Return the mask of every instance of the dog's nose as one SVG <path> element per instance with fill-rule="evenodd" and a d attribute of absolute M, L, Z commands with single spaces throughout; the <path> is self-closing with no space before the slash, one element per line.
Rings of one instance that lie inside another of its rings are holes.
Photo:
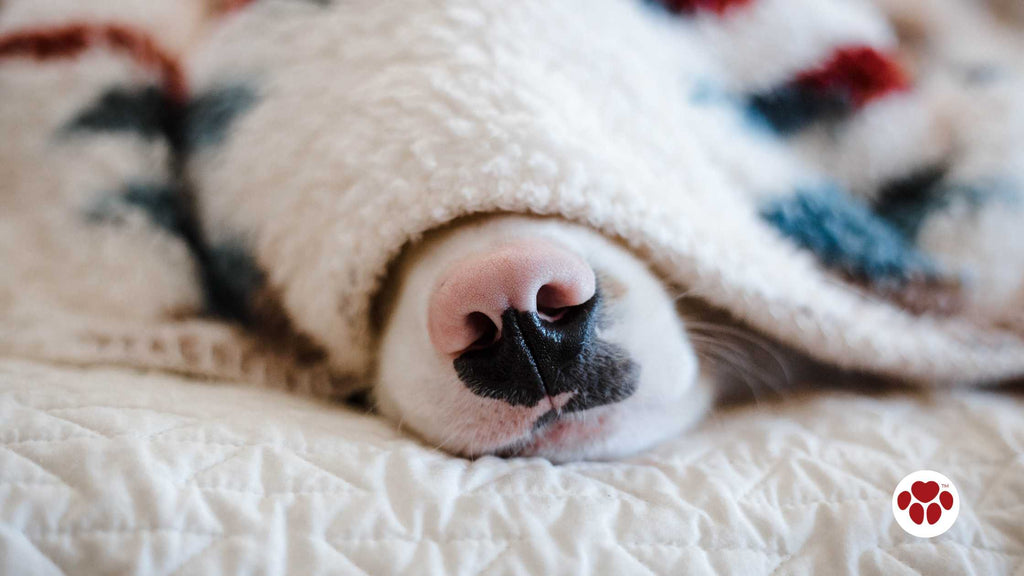
<path fill-rule="evenodd" d="M 446 272 L 430 299 L 428 314 L 429 336 L 436 350 L 442 354 L 453 358 L 471 350 L 489 347 L 508 335 L 506 316 L 510 310 L 535 318 L 538 330 L 544 329 L 544 337 L 539 331 L 535 336 L 550 339 L 561 339 L 559 327 L 565 325 L 566 315 L 593 298 L 596 290 L 595 276 L 591 267 L 577 255 L 551 241 L 538 239 L 510 242 L 494 250 L 462 261 Z"/>
<path fill-rule="evenodd" d="M 553 414 L 573 412 L 623 400 L 635 392 L 638 369 L 623 349 L 597 338 L 596 331 L 602 301 L 593 270 L 580 257 L 550 241 L 531 240 L 507 244 L 485 254 L 463 261 L 447 272 L 431 298 L 428 319 L 430 336 L 437 351 L 451 358 L 459 379 L 473 394 L 531 408 L 547 397 Z M 541 417 L 537 423 L 550 422 L 549 418 Z"/>
<path fill-rule="evenodd" d="M 585 351 L 592 342 L 598 301 L 595 276 L 591 268 L 575 254 L 550 242 L 533 240 L 504 245 L 495 251 L 461 262 L 448 273 L 432 296 L 429 318 L 430 335 L 437 351 L 454 358 L 453 364 L 460 379 L 474 394 L 504 401 L 517 406 L 534 406 L 548 397 L 559 411 L 583 383 L 576 377 L 579 367 L 587 363 Z"/>

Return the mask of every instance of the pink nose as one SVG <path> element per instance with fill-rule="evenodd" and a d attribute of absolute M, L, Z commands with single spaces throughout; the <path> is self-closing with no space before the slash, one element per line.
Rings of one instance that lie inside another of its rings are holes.
<path fill-rule="evenodd" d="M 444 273 L 429 302 L 428 327 L 430 338 L 436 350 L 444 355 L 457 356 L 471 348 L 488 345 L 501 337 L 502 313 L 511 308 L 523 312 L 536 312 L 545 320 L 556 321 L 565 309 L 585 303 L 595 295 L 595 273 L 579 256 L 549 240 L 531 239 L 512 242 L 486 253 L 463 260 Z"/>

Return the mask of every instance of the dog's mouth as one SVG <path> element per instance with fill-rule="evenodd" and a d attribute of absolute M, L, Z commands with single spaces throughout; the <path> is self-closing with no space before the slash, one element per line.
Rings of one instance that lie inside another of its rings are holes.
<path fill-rule="evenodd" d="M 593 443 L 608 434 L 611 416 L 612 406 L 605 406 L 581 412 L 566 412 L 559 409 L 552 409 L 540 416 L 525 435 L 487 453 L 504 458 L 541 456 L 564 451 L 575 450 Z"/>

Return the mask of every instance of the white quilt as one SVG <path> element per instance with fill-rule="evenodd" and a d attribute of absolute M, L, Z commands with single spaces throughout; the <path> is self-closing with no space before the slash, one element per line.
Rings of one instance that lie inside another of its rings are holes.
<path fill-rule="evenodd" d="M 373 416 L 263 389 L 205 383 L 111 369 L 80 370 L 0 360 L 0 573 L 7 575 L 92 574 L 565 574 L 1024 574 L 1024 400 L 1019 394 L 978 392 L 916 396 L 867 397 L 836 392 L 793 399 L 780 405 L 735 408 L 717 413 L 700 430 L 625 462 L 552 465 L 543 460 L 455 459 L 410 440 Z M 941 471 L 957 484 L 962 501 L 959 519 L 949 532 L 930 541 L 903 534 L 890 513 L 892 490 L 903 475 L 923 467 Z"/>

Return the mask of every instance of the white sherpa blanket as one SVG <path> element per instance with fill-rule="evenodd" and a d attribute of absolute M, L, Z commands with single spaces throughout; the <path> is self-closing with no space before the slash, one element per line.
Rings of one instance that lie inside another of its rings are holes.
<path fill-rule="evenodd" d="M 694 432 L 624 462 L 553 465 L 543 460 L 485 458 L 470 462 L 432 451 L 370 415 L 253 387 L 211 386 L 163 375 L 141 375 L 113 369 L 69 370 L 4 360 L 0 370 L 0 574 L 37 576 L 110 574 L 215 575 L 256 574 L 691 574 L 877 576 L 1020 574 L 1024 561 L 1021 497 L 1024 492 L 1024 402 L 1018 397 L 974 391 L 918 397 L 821 394 L 776 405 L 723 411 Z M 929 541 L 912 537 L 898 527 L 891 512 L 892 491 L 902 476 L 921 467 L 941 471 L 955 483 L 963 504 L 951 531 Z"/>
<path fill-rule="evenodd" d="M 374 347 L 371 306 L 392 258 L 424 232 L 473 213 L 507 211 L 554 215 L 586 224 L 627 243 L 671 285 L 723 308 L 771 336 L 830 363 L 930 385 L 1008 380 L 1024 375 L 1024 241 L 1023 243 L 1024 125 L 1019 28 L 994 7 L 954 0 L 878 3 L 861 0 L 516 1 L 470 0 L 345 1 L 273 0 L 228 3 L 217 18 L 205 2 L 50 2 L 8 0 L 0 10 L 0 116 L 3 219 L 0 223 L 0 348 L 8 353 L 82 363 L 109 362 L 276 383 L 338 395 L 365 385 Z M 264 325 L 268 308 L 302 341 L 301 349 L 279 349 L 213 317 Z"/>

